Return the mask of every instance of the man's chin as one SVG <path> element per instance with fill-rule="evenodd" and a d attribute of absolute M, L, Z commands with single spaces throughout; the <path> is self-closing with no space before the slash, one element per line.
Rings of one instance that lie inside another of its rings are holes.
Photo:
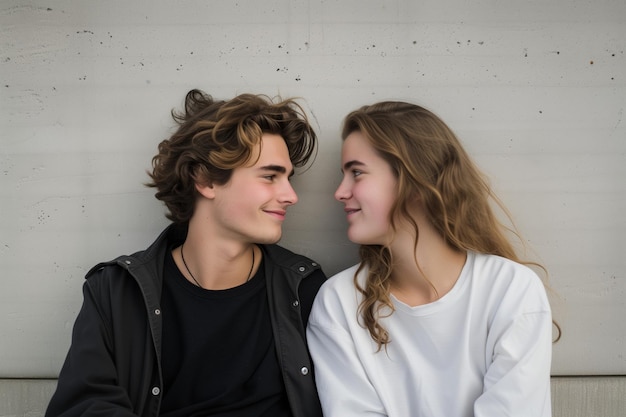
<path fill-rule="evenodd" d="M 275 244 L 279 242 L 282 236 L 282 232 L 277 235 L 260 237 L 258 241 L 255 243 L 264 244 Z"/>

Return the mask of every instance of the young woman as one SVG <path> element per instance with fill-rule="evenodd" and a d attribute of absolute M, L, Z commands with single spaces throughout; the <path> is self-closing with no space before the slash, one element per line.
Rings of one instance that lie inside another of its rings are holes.
<path fill-rule="evenodd" d="M 350 241 L 360 244 L 360 263 L 328 280 L 317 295 L 308 325 L 308 341 L 314 364 L 318 390 L 325 417 L 375 416 L 408 417 L 551 416 L 550 380 L 552 317 L 544 286 L 539 276 L 521 262 L 507 238 L 508 231 L 497 220 L 489 204 L 500 204 L 452 131 L 433 113 L 416 105 L 400 102 L 383 102 L 358 109 L 347 116 L 343 130 L 342 165 L 343 179 L 334 196 L 345 206 Z"/>

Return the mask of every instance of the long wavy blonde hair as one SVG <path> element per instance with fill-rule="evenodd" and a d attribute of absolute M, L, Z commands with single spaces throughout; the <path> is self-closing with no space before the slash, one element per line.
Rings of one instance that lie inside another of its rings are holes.
<path fill-rule="evenodd" d="M 471 159 L 452 130 L 438 117 L 430 111 L 415 104 L 388 101 L 362 107 L 350 113 L 345 119 L 342 134 L 344 141 L 350 133 L 357 131 L 364 135 L 375 150 L 390 166 L 397 179 L 397 197 L 389 216 L 392 232 L 396 230 L 395 219 L 406 219 L 415 230 L 414 249 L 420 236 L 418 226 L 409 213 L 409 207 L 418 195 L 426 210 L 430 221 L 452 248 L 462 251 L 470 251 L 501 256 L 523 264 L 532 264 L 546 271 L 541 265 L 520 259 L 507 236 L 512 234 L 523 243 L 512 222 L 511 217 L 502 203 L 493 192 L 486 179 Z M 391 341 L 389 335 L 379 320 L 384 311 L 393 312 L 393 305 L 390 299 L 390 278 L 394 260 L 388 247 L 379 245 L 361 245 L 359 252 L 361 263 L 354 277 L 356 288 L 364 296 L 359 308 L 360 319 L 380 349 Z M 491 203 L 496 204 L 510 221 L 510 226 L 506 227 L 496 218 Z M 364 287 L 359 284 L 357 276 L 366 266 L 368 273 Z"/>

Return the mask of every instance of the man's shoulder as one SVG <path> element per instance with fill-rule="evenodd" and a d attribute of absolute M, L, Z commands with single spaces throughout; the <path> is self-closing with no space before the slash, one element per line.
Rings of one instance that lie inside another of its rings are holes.
<path fill-rule="evenodd" d="M 320 265 L 312 259 L 302 254 L 296 253 L 282 246 L 275 244 L 261 246 L 268 258 L 266 261 L 270 262 L 278 266 L 299 272 L 301 273 L 311 269 L 319 269 Z"/>
<path fill-rule="evenodd" d="M 147 267 L 153 268 L 156 264 L 156 260 L 161 259 L 165 256 L 165 250 L 172 240 L 175 233 L 180 233 L 176 225 L 171 225 L 159 234 L 155 241 L 150 244 L 147 248 L 137 251 L 129 255 L 121 255 L 113 259 L 99 263 L 94 266 L 87 272 L 86 277 L 88 279 L 95 276 L 111 275 L 116 276 L 135 270 Z"/>
<path fill-rule="evenodd" d="M 86 284 L 92 293 L 104 294 L 108 294 L 116 292 L 130 285 L 135 286 L 134 281 L 129 271 L 129 265 L 132 264 L 133 258 L 130 256 L 121 256 L 115 259 L 97 264 L 90 269 L 85 276 Z"/>

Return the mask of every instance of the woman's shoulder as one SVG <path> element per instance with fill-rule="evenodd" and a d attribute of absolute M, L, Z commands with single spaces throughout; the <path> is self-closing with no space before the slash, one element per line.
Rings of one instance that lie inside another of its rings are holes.
<path fill-rule="evenodd" d="M 351 311 L 357 309 L 359 294 L 354 283 L 354 278 L 360 264 L 358 264 L 337 273 L 326 280 L 320 289 L 315 299 L 312 316 L 310 320 L 322 319 L 320 315 L 338 316 L 340 311 Z M 359 271 L 359 276 L 363 275 L 363 271 Z"/>
<path fill-rule="evenodd" d="M 354 279 L 360 264 L 356 264 L 337 273 L 328 278 L 320 290 L 320 292 L 327 293 L 337 293 L 341 294 L 348 293 L 353 293 L 355 289 Z M 364 271 L 359 271 L 359 276 L 362 276 Z"/>
<path fill-rule="evenodd" d="M 524 304 L 537 304 L 543 306 L 546 304 L 546 293 L 544 284 L 540 277 L 531 267 L 497 255 L 481 254 L 475 254 L 473 269 L 473 279 L 474 285 L 483 286 L 490 293 L 497 296 L 496 299 L 507 300 L 515 299 L 514 303 L 520 302 L 524 299 Z"/>
<path fill-rule="evenodd" d="M 504 257 L 488 254 L 474 253 L 474 273 L 478 273 L 491 276 L 498 280 L 512 281 L 515 279 L 521 279 L 525 281 L 531 281 L 540 280 L 535 271 L 528 266 Z"/>

